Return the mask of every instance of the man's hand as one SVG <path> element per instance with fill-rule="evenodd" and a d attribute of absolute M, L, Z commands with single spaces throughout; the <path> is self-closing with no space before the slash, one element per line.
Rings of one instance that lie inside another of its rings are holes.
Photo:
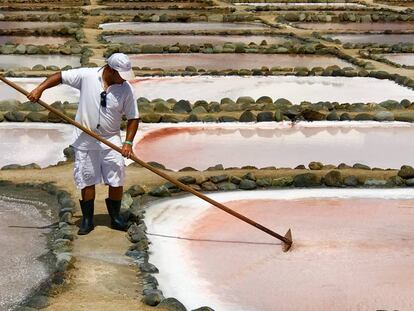
<path fill-rule="evenodd" d="M 36 102 L 39 100 L 43 92 L 39 87 L 37 87 L 28 94 L 27 97 L 30 101 L 35 103 Z"/>
<path fill-rule="evenodd" d="M 132 145 L 124 143 L 122 147 L 122 156 L 123 156 L 129 159 L 133 154 L 132 147 Z"/>

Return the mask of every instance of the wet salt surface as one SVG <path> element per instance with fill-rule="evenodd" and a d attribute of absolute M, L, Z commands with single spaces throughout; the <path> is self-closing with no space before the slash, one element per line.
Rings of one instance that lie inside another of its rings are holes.
<path fill-rule="evenodd" d="M 36 206 L 40 206 L 43 210 L 48 206 L 44 203 L 13 199 L 3 196 L 4 189 L 0 187 L 0 243 L 1 247 L 0 258 L 0 310 L 11 310 L 13 306 L 21 302 L 38 286 L 48 277 L 48 270 L 45 264 L 38 258 L 47 252 L 47 243 L 45 235 L 51 230 L 46 227 L 52 222 L 47 217 L 41 214 Z"/>
<path fill-rule="evenodd" d="M 214 70 L 215 69 L 249 69 L 260 68 L 263 66 L 272 67 L 276 66 L 285 67 L 290 67 L 303 66 L 310 67 L 337 65 L 341 67 L 354 66 L 351 64 L 335 57 L 307 55 L 303 56 L 295 55 L 278 55 L 256 54 L 197 54 L 187 53 L 185 54 L 133 54 L 129 56 L 134 66 L 141 67 L 160 68 L 174 70 L 183 69 L 187 66 L 192 66 L 199 68 Z"/>
<path fill-rule="evenodd" d="M 46 67 L 52 65 L 60 67 L 64 67 L 68 65 L 75 67 L 80 67 L 80 56 L 58 55 L 32 55 L 29 57 L 25 55 L 0 55 L 0 68 L 5 69 L 12 69 L 16 68 L 27 67 L 31 68 L 35 65 L 40 64 Z"/>
<path fill-rule="evenodd" d="M 395 63 L 408 66 L 414 66 L 414 53 L 396 53 L 394 54 L 384 54 L 383 57 Z"/>
<path fill-rule="evenodd" d="M 414 23 L 406 22 L 394 22 L 390 23 L 382 22 L 377 22 L 373 23 L 295 23 L 294 26 L 298 26 L 300 28 L 318 30 L 340 30 L 344 31 L 348 30 L 363 31 L 384 31 L 388 30 L 401 31 L 405 31 L 414 30 Z"/>
<path fill-rule="evenodd" d="M 227 23 L 205 22 L 196 22 L 188 23 L 172 22 L 168 23 L 156 22 L 122 22 L 120 23 L 110 23 L 100 24 L 99 27 L 104 30 L 126 30 L 149 31 L 183 31 L 206 30 L 239 30 L 243 29 L 256 30 L 270 28 L 264 24 L 254 23 Z"/>
<path fill-rule="evenodd" d="M 29 44 L 40 45 L 49 44 L 56 45 L 63 44 L 69 40 L 70 40 L 70 38 L 58 37 L 54 37 L 44 36 L 40 37 L 32 36 L 0 36 L 0 44 L 10 43 L 15 44 Z"/>
<path fill-rule="evenodd" d="M 0 21 L 0 29 L 30 29 L 49 28 L 53 28 L 66 26 L 68 27 L 72 26 L 76 26 L 76 24 L 69 22 L 20 22 Z"/>
<path fill-rule="evenodd" d="M 264 39 L 270 44 L 284 43 L 288 40 L 284 37 L 280 36 L 239 36 L 227 36 L 205 35 L 112 35 L 103 37 L 110 42 L 115 43 L 159 44 L 165 44 L 165 45 L 178 43 L 185 44 L 203 44 L 207 43 L 216 44 L 223 44 L 227 42 L 239 43 L 248 43 L 253 42 L 259 45 Z"/>
<path fill-rule="evenodd" d="M 353 189 L 329 190 L 290 190 L 218 193 L 208 195 L 245 215 L 282 234 L 292 228 L 294 245 L 290 252 L 283 253 L 279 241 L 194 197 L 185 197 L 160 201 L 148 207 L 146 217 L 148 232 L 169 236 L 177 236 L 191 240 L 176 239 L 150 235 L 152 254 L 150 260 L 161 272 L 157 277 L 164 295 L 176 297 L 190 309 L 206 304 L 216 310 L 231 311 L 272 311 L 276 308 L 282 310 L 411 310 L 414 306 L 412 291 L 414 284 L 414 255 L 413 246 L 414 196 L 412 190 L 402 189 L 357 190 Z M 259 243 L 275 243 L 269 245 Z M 254 242 L 249 244 L 239 242 Z"/>
<path fill-rule="evenodd" d="M 155 161 L 164 165 L 169 169 L 178 170 L 188 166 L 201 170 L 220 163 L 225 167 L 239 167 L 247 165 L 253 165 L 260 168 L 269 166 L 284 167 L 295 167 L 302 164 L 306 165 L 312 161 L 320 161 L 325 164 L 332 164 L 337 165 L 343 162 L 352 165 L 356 163 L 363 163 L 372 167 L 389 168 L 399 168 L 402 164 L 414 165 L 414 160 L 410 152 L 396 152 L 400 150 L 414 150 L 414 125 L 409 123 L 347 122 L 300 122 L 293 126 L 288 122 L 278 123 L 239 124 L 194 124 L 187 126 L 170 124 L 161 126 L 144 124 L 136 139 L 134 148 L 136 155 L 145 161 Z"/>
<path fill-rule="evenodd" d="M 338 39 L 344 43 L 373 43 L 386 44 L 409 43 L 414 43 L 414 34 L 341 34 L 337 35 L 326 35 L 334 39 Z"/>
<path fill-rule="evenodd" d="M 391 81 L 358 77 L 353 78 L 339 77 L 299 77 L 293 76 L 249 77 L 240 77 L 230 76 L 224 77 L 199 76 L 195 77 L 154 77 L 150 80 L 141 82 L 130 81 L 138 94 L 149 99 L 164 98 L 186 99 L 194 102 L 200 99 L 211 101 L 219 101 L 223 98 L 229 97 L 235 100 L 240 96 L 250 96 L 256 99 L 265 95 L 275 99 L 283 97 L 297 104 L 303 101 L 316 102 L 320 101 L 357 102 L 379 102 L 390 99 L 398 100 L 407 99 L 414 101 L 414 92 L 408 88 L 399 85 Z M 47 102 L 62 101 L 77 102 L 79 97 L 79 91 L 66 85 L 61 85 L 43 92 L 42 99 Z M 10 87 L 0 83 L 0 100 L 15 99 L 22 101 L 26 101 L 25 97 Z M 10 78 L 29 92 L 46 78 Z"/>
<path fill-rule="evenodd" d="M 0 123 L 0 168 L 9 164 L 17 164 L 24 165 L 32 163 L 36 163 L 42 167 L 54 164 L 65 159 L 63 153 L 63 149 L 67 147 L 72 141 L 72 126 L 60 124 L 44 124 L 26 123 L 22 124 L 10 123 Z"/>
<path fill-rule="evenodd" d="M 59 86 L 46 90 L 42 95 L 41 99 L 45 101 L 49 104 L 51 104 L 55 101 L 67 101 L 72 103 L 77 102 L 79 98 L 79 92 L 78 90 L 66 85 L 59 85 Z M 23 102 L 28 101 L 26 97 L 9 86 L 4 84 L 3 82 L 0 82 L 0 100 L 4 100 L 13 99 L 18 100 Z M 11 81 L 16 83 L 28 91 L 32 90 L 45 80 L 45 78 L 9 78 Z"/>
<path fill-rule="evenodd" d="M 274 99 L 285 98 L 296 104 L 305 101 L 316 102 L 320 101 L 357 102 L 379 102 L 389 99 L 401 100 L 406 98 L 414 101 L 414 91 L 388 80 L 358 77 L 353 78 L 341 77 L 307 77 L 285 76 L 257 77 L 238 77 L 234 76 L 222 77 L 198 76 L 196 77 L 158 77 L 151 80 L 132 84 L 140 96 L 150 99 L 162 98 L 166 99 L 170 98 L 185 99 L 194 102 L 201 99 L 209 101 L 219 101 L 223 98 L 228 97 L 235 100 L 240 96 L 250 96 L 256 99 L 266 95 Z"/>

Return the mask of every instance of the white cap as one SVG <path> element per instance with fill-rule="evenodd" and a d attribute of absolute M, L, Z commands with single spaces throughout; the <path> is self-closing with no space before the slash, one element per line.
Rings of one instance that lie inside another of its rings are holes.
<path fill-rule="evenodd" d="M 131 63 L 127 55 L 122 53 L 113 53 L 107 60 L 107 64 L 113 69 L 117 71 L 121 77 L 122 78 L 127 81 L 131 80 L 136 78 L 135 77 L 134 72 L 133 72 Z"/>

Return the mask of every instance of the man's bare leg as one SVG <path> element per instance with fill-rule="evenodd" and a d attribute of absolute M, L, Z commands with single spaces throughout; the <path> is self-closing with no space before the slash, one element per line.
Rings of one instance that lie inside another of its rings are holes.
<path fill-rule="evenodd" d="M 95 200 L 95 185 L 91 185 L 93 186 L 88 186 L 82 189 L 81 190 L 81 196 L 83 201 Z"/>
<path fill-rule="evenodd" d="M 113 229 L 125 231 L 127 229 L 127 225 L 123 218 L 120 216 L 120 212 L 121 202 L 123 194 L 123 188 L 122 186 L 118 187 L 115 187 L 109 186 L 108 195 L 109 198 L 105 199 L 108 211 L 108 212 L 111 218 L 111 226 Z"/>
<path fill-rule="evenodd" d="M 118 187 L 113 187 L 109 186 L 108 195 L 108 196 L 111 200 L 118 201 L 122 200 L 123 192 L 123 188 L 122 186 Z"/>

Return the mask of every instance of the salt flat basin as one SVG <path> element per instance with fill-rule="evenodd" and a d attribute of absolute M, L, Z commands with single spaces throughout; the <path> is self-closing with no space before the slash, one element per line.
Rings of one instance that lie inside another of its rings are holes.
<path fill-rule="evenodd" d="M 264 39 L 269 44 L 277 44 L 286 42 L 287 38 L 282 36 L 272 35 L 254 35 L 250 36 L 232 35 L 223 36 L 211 35 L 110 35 L 103 38 L 113 43 L 120 43 L 153 44 L 160 44 L 167 45 L 179 43 L 182 44 L 199 44 L 199 45 L 207 43 L 214 44 L 223 44 L 227 42 L 238 43 L 248 43 L 253 42 L 259 45 Z"/>
<path fill-rule="evenodd" d="M 325 30 L 340 30 L 344 31 L 348 30 L 359 31 L 384 31 L 388 30 L 395 31 L 405 31 L 414 30 L 414 23 L 406 22 L 377 22 L 373 23 L 295 23 L 294 25 L 304 29 Z"/>
<path fill-rule="evenodd" d="M 143 124 L 135 142 L 134 150 L 138 157 L 146 161 L 155 161 L 163 164 L 168 168 L 176 170 L 189 166 L 201 170 L 220 163 L 225 167 L 239 167 L 247 165 L 253 165 L 260 168 L 269 166 L 284 167 L 295 167 L 301 164 L 306 164 L 316 160 L 326 164 L 339 165 L 342 161 L 348 164 L 363 163 L 373 167 L 390 168 L 398 168 L 403 164 L 414 165 L 414 159 L 410 152 L 396 152 L 396 150 L 414 150 L 414 142 L 411 138 L 414 134 L 414 125 L 400 122 L 383 123 L 373 122 L 353 122 L 301 122 L 293 126 L 288 122 L 279 123 L 219 124 L 205 124 L 197 123 L 190 125 L 171 124 L 165 125 Z"/>
<path fill-rule="evenodd" d="M 56 45 L 63 44 L 69 40 L 71 39 L 69 38 L 61 37 L 39 36 L 40 37 L 34 36 L 0 36 L 0 44 L 10 43 L 13 44 L 31 44 L 38 45 L 51 44 Z"/>
<path fill-rule="evenodd" d="M 313 102 L 324 101 L 353 102 L 379 102 L 389 99 L 401 100 L 405 98 L 414 101 L 414 92 L 408 88 L 399 85 L 389 80 L 381 80 L 373 78 L 353 77 L 355 78 L 341 77 L 307 77 L 285 76 L 271 76 L 267 77 L 257 76 L 244 77 L 234 76 L 220 77 L 202 76 L 194 77 L 161 77 L 137 83 L 132 81 L 138 95 L 151 99 L 161 98 L 166 99 L 170 98 L 185 99 L 193 102 L 200 99 L 211 101 L 219 101 L 223 98 L 228 97 L 235 100 L 240 96 L 250 96 L 256 99 L 265 95 L 275 99 L 283 97 L 296 104 L 302 101 L 309 101 Z"/>
<path fill-rule="evenodd" d="M 394 54 L 384 54 L 383 57 L 395 63 L 408 66 L 414 66 L 414 53 L 396 53 Z"/>
<path fill-rule="evenodd" d="M 264 24 L 256 23 L 228 23 L 206 22 L 193 22 L 189 23 L 173 22 L 166 23 L 158 22 L 121 22 L 119 23 L 108 23 L 100 24 L 99 27 L 104 30 L 125 30 L 148 31 L 177 31 L 212 30 L 218 31 L 233 30 L 258 30 L 270 28 Z"/>
<path fill-rule="evenodd" d="M 275 66 L 286 67 L 295 67 L 300 66 L 311 67 L 336 65 L 343 67 L 352 66 L 352 64 L 337 58 L 329 56 L 301 55 L 262 54 L 210 54 L 186 53 L 184 54 L 133 54 L 129 56 L 134 66 L 139 67 L 162 68 L 172 70 L 183 69 L 187 66 L 212 70 L 217 69 L 249 69 L 260 68 L 263 66 L 271 67 Z"/>
<path fill-rule="evenodd" d="M 40 64 L 46 66 L 54 65 L 59 67 L 63 67 L 69 65 L 73 67 L 80 67 L 80 56 L 62 55 L 32 55 L 29 57 L 26 55 L 0 55 L 0 68 L 8 70 L 16 68 L 27 67 L 31 68 L 35 65 Z"/>
<path fill-rule="evenodd" d="M 35 163 L 42 167 L 44 167 L 55 164 L 60 161 L 65 160 L 63 153 L 63 149 L 67 147 L 72 141 L 72 126 L 64 124 L 11 123 L 0 123 L 0 168 L 6 165 L 13 164 L 27 165 L 25 164 Z"/>
<path fill-rule="evenodd" d="M 5 193 L 1 193 L 0 198 L 0 243 L 2 251 L 0 253 L 0 310 L 13 310 L 15 305 L 23 301 L 29 293 L 48 277 L 47 267 L 38 258 L 47 252 L 47 242 L 44 234 L 51 230 L 44 226 L 50 225 L 50 220 L 41 215 L 34 205 L 28 201 L 14 200 L 4 197 Z"/>
<path fill-rule="evenodd" d="M 336 35 L 327 35 L 334 39 L 339 39 L 343 43 L 371 43 L 386 44 L 409 43 L 414 43 L 414 34 L 340 34 Z"/>
<path fill-rule="evenodd" d="M 358 8 L 365 7 L 365 5 L 357 3 L 347 2 L 322 2 L 318 3 L 304 2 L 278 2 L 264 3 L 260 2 L 254 3 L 245 2 L 241 2 L 239 3 L 234 3 L 235 5 L 240 6 L 240 5 L 245 6 L 255 6 L 259 7 L 274 6 L 283 6 L 290 7 L 288 6 L 299 7 L 303 6 L 324 7 L 353 7 Z"/>
<path fill-rule="evenodd" d="M 66 85 L 60 85 L 52 89 L 46 90 L 43 94 L 41 98 L 45 101 L 50 104 L 56 101 L 60 101 L 77 102 L 79 98 L 79 91 L 73 88 Z M 3 82 L 0 82 L 0 100 L 16 99 L 23 102 L 28 101 L 26 97 L 9 86 L 4 84 Z M 46 78 L 9 78 L 9 80 L 16 83 L 28 91 L 30 91 L 40 84 Z"/>
<path fill-rule="evenodd" d="M 166 297 L 174 296 L 184 303 L 189 310 L 206 304 L 216 310 L 233 311 L 313 310 L 411 310 L 414 306 L 412 291 L 414 284 L 414 253 L 413 249 L 414 193 L 407 189 L 357 190 L 353 189 L 327 190 L 303 190 L 283 190 L 221 193 L 209 194 L 212 198 L 282 234 L 291 228 L 293 233 L 293 247 L 289 253 L 283 253 L 279 241 L 196 198 L 188 196 L 160 201 L 149 205 L 145 219 L 151 242 L 150 262 L 156 265 L 161 272 L 156 276 Z"/>
<path fill-rule="evenodd" d="M 13 22 L 15 21 L 0 21 L 0 29 L 31 29 L 52 28 L 57 28 L 66 26 L 69 27 L 75 27 L 76 25 L 75 23 L 67 22 L 31 22 L 25 21 L 23 22 L 19 21 Z"/>

